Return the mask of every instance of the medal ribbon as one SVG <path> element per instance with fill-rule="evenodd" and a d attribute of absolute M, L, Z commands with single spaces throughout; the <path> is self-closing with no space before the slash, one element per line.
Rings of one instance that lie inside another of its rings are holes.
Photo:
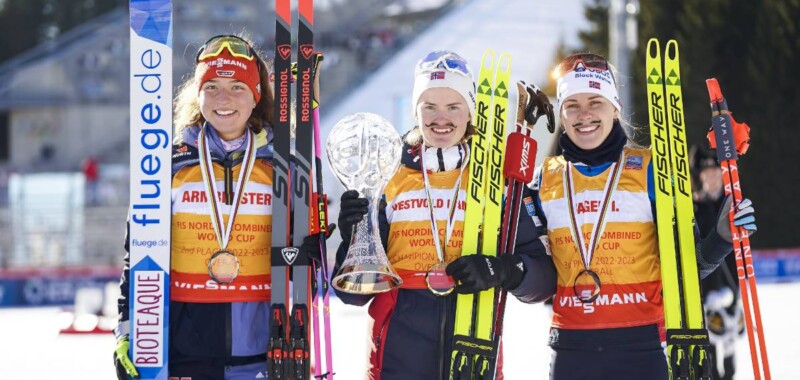
<path fill-rule="evenodd" d="M 591 262 L 601 235 L 604 230 L 606 222 L 606 215 L 613 191 L 617 186 L 622 173 L 621 162 L 624 162 L 624 151 L 617 162 L 611 164 L 611 172 L 608 177 L 603 192 L 604 195 L 600 205 L 600 212 L 597 219 L 592 228 L 589 244 L 585 245 L 582 232 L 577 222 L 574 200 L 574 185 L 572 175 L 572 169 L 574 165 L 568 160 L 566 169 L 563 175 L 564 191 L 567 198 L 570 221 L 570 231 L 574 240 L 578 247 L 585 269 L 589 270 Z"/>
<path fill-rule="evenodd" d="M 428 206 L 430 214 L 430 221 L 437 253 L 440 263 L 444 263 L 444 251 L 447 243 L 450 239 L 454 228 L 456 204 L 460 190 L 460 186 L 464 170 L 469 159 L 469 150 L 467 146 L 463 145 L 466 153 L 462 162 L 459 175 L 453 190 L 453 196 L 451 200 L 444 245 L 441 244 L 438 231 L 438 224 L 436 220 L 430 190 L 430 183 L 426 167 L 424 163 L 425 149 L 426 149 L 422 143 L 421 160 L 421 167 L 423 175 L 425 190 L 428 202 Z"/>
<path fill-rule="evenodd" d="M 217 198 L 217 186 L 212 163 L 211 155 L 204 127 L 200 132 L 198 139 L 200 166 L 210 210 L 210 217 L 218 243 L 221 249 L 226 249 L 229 242 L 231 232 L 235 217 L 237 215 L 241 197 L 244 191 L 244 185 L 249 177 L 253 169 L 256 155 L 255 138 L 249 128 L 247 130 L 247 138 L 243 161 L 241 165 L 232 203 L 226 230 L 222 231 L 222 226 L 224 222 L 220 204 Z"/>

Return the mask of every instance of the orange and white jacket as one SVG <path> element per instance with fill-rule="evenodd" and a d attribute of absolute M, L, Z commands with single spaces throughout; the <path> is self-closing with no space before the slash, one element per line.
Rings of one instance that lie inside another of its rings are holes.
<path fill-rule="evenodd" d="M 581 303 L 574 293 L 573 283 L 584 266 L 580 253 L 570 231 L 570 216 L 564 191 L 563 174 L 568 167 L 563 156 L 546 158 L 542 165 L 539 186 L 539 201 L 547 222 L 547 236 L 551 255 L 557 271 L 557 287 L 553 302 L 553 327 L 572 329 L 590 329 L 632 327 L 658 323 L 663 320 L 663 306 L 657 232 L 648 191 L 648 168 L 651 157 L 651 150 L 624 148 L 625 157 L 618 185 L 613 191 L 607 210 L 605 229 L 600 237 L 589 268 L 598 274 L 602 285 L 600 295 L 591 303 Z M 597 175 L 586 175 L 587 166 L 575 165 L 572 169 L 576 223 L 588 244 L 593 226 L 601 211 L 598 207 L 604 198 L 603 189 L 612 170 L 607 166 Z M 577 284 L 592 285 L 591 278 L 584 276 Z"/>

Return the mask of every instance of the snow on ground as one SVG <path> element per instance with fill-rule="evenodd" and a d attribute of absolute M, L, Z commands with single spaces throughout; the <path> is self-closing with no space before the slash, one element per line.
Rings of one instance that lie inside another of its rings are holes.
<path fill-rule="evenodd" d="M 112 360 L 114 340 L 111 334 L 74 336 L 58 334 L 59 310 L 55 308 L 29 308 L 25 309 L 0 309 L 0 380 L 40 380 L 56 378 L 64 380 L 107 380 L 115 378 Z M 507 379 L 547 379 L 550 349 L 545 345 L 549 323 L 549 310 L 541 305 L 524 305 L 511 298 L 507 309 L 504 340 L 505 372 Z M 797 343 L 800 334 L 793 324 L 796 317 L 786 302 L 800 292 L 800 283 L 785 284 L 765 284 L 758 287 L 773 379 L 800 379 L 800 368 L 795 362 L 800 355 L 800 347 Z M 334 351 L 334 364 L 338 380 L 363 379 L 367 351 L 366 309 L 342 305 L 337 299 L 331 299 Z M 753 379 L 747 341 L 744 337 L 738 343 L 738 369 L 736 380 Z"/>

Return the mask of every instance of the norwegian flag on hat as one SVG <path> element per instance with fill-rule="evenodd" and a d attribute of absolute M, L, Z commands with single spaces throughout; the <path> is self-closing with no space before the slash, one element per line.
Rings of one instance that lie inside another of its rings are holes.
<path fill-rule="evenodd" d="M 589 87 L 597 89 L 601 89 L 601 84 L 599 82 L 593 81 L 589 81 Z"/>
<path fill-rule="evenodd" d="M 430 80 L 441 80 L 445 79 L 445 71 L 435 71 L 430 73 Z"/>

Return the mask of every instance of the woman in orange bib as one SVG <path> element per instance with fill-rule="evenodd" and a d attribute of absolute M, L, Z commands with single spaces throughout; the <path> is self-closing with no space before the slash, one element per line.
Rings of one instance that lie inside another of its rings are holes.
<path fill-rule="evenodd" d="M 603 57 L 592 54 L 576 54 L 566 58 L 556 67 L 558 111 L 563 132 L 559 141 L 563 154 L 546 158 L 539 168 L 523 200 L 534 227 L 527 230 L 520 227 L 519 234 L 536 237 L 536 260 L 524 256 L 525 275 L 514 293 L 524 302 L 542 302 L 553 296 L 553 314 L 549 342 L 553 350 L 550 372 L 551 379 L 668 379 L 667 363 L 662 346 L 665 340 L 662 290 L 650 149 L 639 147 L 629 139 L 620 122 L 621 106 L 612 67 Z M 698 243 L 698 268 L 702 276 L 709 275 L 732 250 L 726 211 L 720 215 L 718 226 Z M 739 209 L 736 222 L 752 232 L 755 228 L 752 206 Z"/>
<path fill-rule="evenodd" d="M 223 35 L 210 38 L 197 52 L 194 73 L 181 86 L 175 100 L 174 135 L 172 163 L 172 204 L 169 330 L 169 378 L 204 380 L 265 378 L 267 368 L 266 353 L 269 339 L 271 226 L 272 222 L 272 119 L 273 101 L 267 64 L 248 41 L 238 36 Z M 120 322 L 115 332 L 118 342 L 114 357 L 119 380 L 138 376 L 128 355 L 129 335 L 129 258 L 126 254 L 119 302 Z M 307 237 L 302 249 L 307 255 L 319 257 L 319 242 Z"/>
<path fill-rule="evenodd" d="M 471 117 L 475 109 L 475 86 L 471 71 L 462 57 L 450 51 L 434 51 L 419 61 L 415 71 L 412 103 L 416 124 L 405 136 L 400 168 L 385 187 L 379 215 L 381 237 L 390 263 L 403 280 L 401 288 L 373 296 L 354 295 L 336 291 L 343 303 L 361 306 L 371 301 L 369 308 L 371 327 L 368 378 L 386 380 L 427 379 L 447 379 L 449 375 L 455 317 L 456 292 L 475 292 L 464 284 L 427 282 L 427 278 L 445 278 L 445 265 L 461 257 L 466 191 L 469 174 L 469 140 L 475 132 Z M 337 267 L 341 266 L 349 246 L 353 227 L 367 213 L 368 201 L 353 190 L 343 193 L 338 223 L 344 241 L 337 252 Z M 515 266 L 515 261 L 526 254 L 532 241 L 517 240 L 517 255 L 508 255 L 497 271 L 494 286 L 516 287 L 522 277 L 522 271 Z M 521 226 L 533 222 L 526 216 L 521 218 Z M 497 378 L 502 379 L 501 361 Z"/>

